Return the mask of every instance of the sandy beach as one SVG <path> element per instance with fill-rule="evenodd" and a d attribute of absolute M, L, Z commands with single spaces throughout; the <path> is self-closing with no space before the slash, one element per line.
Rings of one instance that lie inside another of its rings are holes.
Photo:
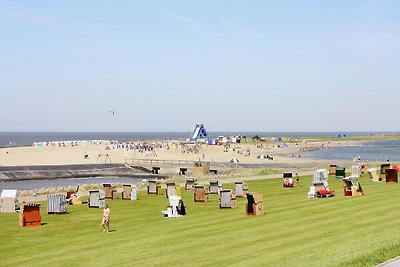
<path fill-rule="evenodd" d="M 131 163 L 133 159 L 156 160 L 208 161 L 209 162 L 227 163 L 233 159 L 237 160 L 240 164 L 258 164 L 279 166 L 292 165 L 322 166 L 332 163 L 331 160 L 304 158 L 302 156 L 302 151 L 318 149 L 337 146 L 348 146 L 360 144 L 356 141 L 342 141 L 318 142 L 309 142 L 289 143 L 284 147 L 277 144 L 262 145 L 250 142 L 239 144 L 231 144 L 229 148 L 223 146 L 211 145 L 200 145 L 197 153 L 189 152 L 184 152 L 180 146 L 158 147 L 154 149 L 155 153 L 142 152 L 121 148 L 114 145 L 65 146 L 65 147 L 54 146 L 34 147 L 36 146 L 5 148 L 0 149 L 0 165 L 5 166 L 38 165 L 69 164 L 90 164 L 106 162 L 119 163 Z M 342 160 L 336 163 L 343 164 L 350 163 L 351 159 L 347 160 Z M 263 158 L 258 156 L 268 154 L 273 160 Z M 87 159 L 83 156 L 87 154 Z"/>

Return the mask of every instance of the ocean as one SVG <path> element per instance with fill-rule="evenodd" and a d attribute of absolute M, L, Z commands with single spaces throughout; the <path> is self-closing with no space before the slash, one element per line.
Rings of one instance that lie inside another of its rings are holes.
<path fill-rule="evenodd" d="M 303 157 L 311 158 L 328 159 L 352 159 L 355 157 L 360 157 L 362 161 L 381 161 L 400 162 L 400 140 L 386 140 L 384 141 L 372 141 L 366 142 L 360 145 L 354 146 L 348 146 L 336 147 L 304 153 Z"/>
<path fill-rule="evenodd" d="M 0 132 L 0 148 L 22 146 L 30 146 L 35 142 L 61 141 L 82 140 L 116 140 L 120 141 L 131 140 L 154 140 L 181 139 L 183 140 L 190 137 L 191 132 L 102 132 L 23 132 Z M 330 137 L 334 138 L 338 134 L 349 136 L 379 134 L 378 132 L 252 132 L 239 131 L 235 132 L 207 132 L 211 138 L 215 138 L 220 135 L 228 136 L 229 135 L 241 135 L 250 138 L 256 135 L 263 137 L 290 137 L 294 138 L 309 137 Z"/>

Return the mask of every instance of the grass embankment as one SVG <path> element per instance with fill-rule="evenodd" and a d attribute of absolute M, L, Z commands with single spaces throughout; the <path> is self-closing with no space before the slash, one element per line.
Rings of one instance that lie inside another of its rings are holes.
<path fill-rule="evenodd" d="M 327 199 L 307 199 L 307 194 L 312 177 L 301 177 L 303 188 L 282 189 L 281 179 L 252 181 L 248 182 L 250 191 L 263 193 L 266 214 L 262 216 L 245 216 L 245 199 L 238 199 L 238 208 L 219 210 L 217 195 L 211 195 L 211 201 L 207 203 L 194 203 L 192 192 L 182 192 L 188 215 L 182 218 L 172 219 L 164 218 L 160 211 L 166 208 L 168 201 L 164 195 L 148 196 L 144 190 L 139 192 L 137 201 L 115 200 L 106 200 L 111 208 L 111 233 L 103 234 L 100 225 L 102 209 L 89 209 L 86 205 L 68 206 L 68 215 L 46 215 L 46 202 L 42 203 L 42 227 L 19 228 L 17 214 L 0 214 L 0 266 L 163 266 L 309 266 L 371 266 L 400 254 L 400 248 L 398 234 L 400 226 L 399 184 L 374 183 L 365 178 L 360 179 L 366 196 L 347 198 L 343 196 L 342 181 L 330 178 L 330 188 L 336 190 L 337 196 Z M 225 184 L 224 188 L 234 187 L 232 184 Z"/>

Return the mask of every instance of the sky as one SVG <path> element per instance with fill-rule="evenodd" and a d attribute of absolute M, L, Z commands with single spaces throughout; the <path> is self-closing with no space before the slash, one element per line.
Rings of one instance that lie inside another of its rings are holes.
<path fill-rule="evenodd" d="M 11 1 L 0 0 L 0 131 L 186 131 L 194 128 L 195 123 L 204 123 L 208 131 L 399 131 L 398 112 L 400 97 L 400 1 L 392 0 L 370 1 L 294 1 L 233 1 L 100 1 Z"/>

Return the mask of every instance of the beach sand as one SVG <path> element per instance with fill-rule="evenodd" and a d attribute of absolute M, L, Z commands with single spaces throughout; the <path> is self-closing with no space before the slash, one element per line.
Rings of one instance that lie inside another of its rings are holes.
<path fill-rule="evenodd" d="M 269 145 L 269 148 L 258 148 L 256 143 L 251 142 L 231 145 L 227 152 L 223 146 L 215 146 L 201 145 L 198 153 L 183 153 L 180 149 L 170 145 L 170 149 L 164 148 L 155 148 L 156 154 L 135 152 L 132 150 L 128 150 L 111 145 L 109 150 L 105 150 L 106 145 L 72 146 L 67 146 L 63 147 L 55 146 L 36 147 L 32 146 L 28 147 L 24 147 L 4 148 L 0 149 L 0 165 L 5 166 L 36 165 L 73 164 L 86 164 L 106 162 L 119 163 L 131 163 L 133 159 L 181 160 L 200 161 L 219 163 L 227 163 L 232 159 L 237 159 L 239 163 L 248 164 L 279 165 L 283 167 L 286 165 L 306 165 L 318 167 L 324 166 L 331 163 L 340 164 L 350 164 L 352 159 L 333 162 L 329 160 L 306 158 L 301 157 L 300 151 L 310 149 L 314 150 L 319 149 L 323 146 L 328 147 L 351 145 L 355 145 L 360 142 L 354 141 L 327 142 L 289 143 L 287 147 L 277 147 L 278 144 Z M 256 157 L 263 154 L 266 153 L 274 159 L 272 160 Z M 244 150 L 249 150 L 251 155 L 246 155 L 237 153 Z M 84 158 L 85 152 L 89 158 Z"/>

